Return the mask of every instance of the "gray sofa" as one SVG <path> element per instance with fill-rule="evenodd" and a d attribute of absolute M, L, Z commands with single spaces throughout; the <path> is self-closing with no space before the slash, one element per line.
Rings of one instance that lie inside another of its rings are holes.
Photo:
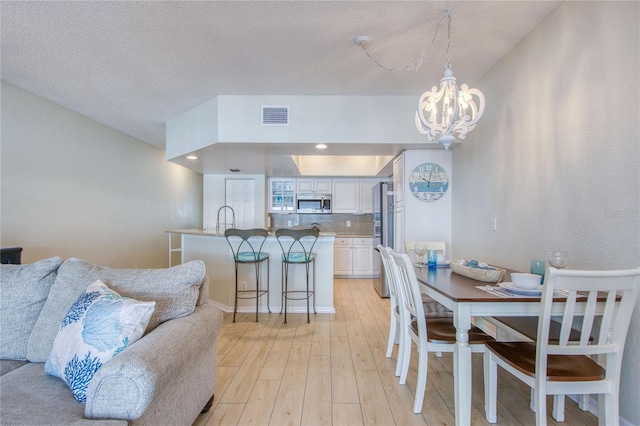
<path fill-rule="evenodd" d="M 222 323 L 222 312 L 208 301 L 208 283 L 203 262 L 197 261 L 166 269 L 119 269 L 96 266 L 75 258 L 62 262 L 61 258 L 50 258 L 28 265 L 2 265 L 0 271 L 0 425 L 48 425 L 63 424 L 86 425 L 191 425 L 202 411 L 210 408 L 216 384 L 216 339 Z M 44 365 L 51 352 L 61 323 L 70 308 L 87 287 L 99 279 L 120 295 L 142 301 L 156 301 L 155 307 L 144 335 L 101 366 L 90 381 L 86 390 L 86 403 L 77 402 L 65 381 L 45 373 Z"/>

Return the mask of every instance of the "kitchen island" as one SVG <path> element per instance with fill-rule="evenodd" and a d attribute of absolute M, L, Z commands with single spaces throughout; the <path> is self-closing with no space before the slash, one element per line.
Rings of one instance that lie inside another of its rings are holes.
<path fill-rule="evenodd" d="M 201 260 L 205 263 L 210 285 L 210 300 L 225 312 L 233 312 L 235 285 L 235 271 L 232 253 L 224 235 L 196 229 L 166 230 L 169 237 L 169 254 L 170 264 L 183 263 L 193 260 Z M 333 249 L 335 234 L 321 232 L 314 249 L 316 254 L 315 267 L 316 313 L 335 313 L 333 302 Z M 273 233 L 270 233 L 261 251 L 269 253 L 269 275 L 270 283 L 269 306 L 272 312 L 279 313 L 282 305 L 282 250 Z M 241 266 L 239 270 L 238 283 L 246 282 L 248 289 L 255 288 L 255 275 L 253 266 Z M 294 267 L 290 275 L 291 282 L 297 288 L 304 288 L 305 284 L 304 266 Z M 289 300 L 287 312 L 306 312 L 306 300 Z M 255 300 L 239 300 L 238 312 L 255 312 Z M 266 295 L 260 298 L 260 312 L 268 312 Z M 266 284 L 267 265 L 262 267 L 262 283 Z"/>

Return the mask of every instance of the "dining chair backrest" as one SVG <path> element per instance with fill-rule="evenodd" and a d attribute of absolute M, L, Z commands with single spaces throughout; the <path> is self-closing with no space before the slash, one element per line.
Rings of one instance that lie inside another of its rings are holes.
<path fill-rule="evenodd" d="M 390 300 L 392 309 L 398 307 L 399 300 L 398 289 L 396 281 L 396 275 L 394 270 L 395 264 L 391 256 L 392 249 L 390 247 L 386 247 L 379 244 L 377 248 L 380 253 L 385 276 L 389 291 L 390 296 Z"/>
<path fill-rule="evenodd" d="M 259 228 L 249 229 L 243 229 L 231 228 L 225 230 L 224 234 L 233 254 L 234 261 L 239 262 L 255 262 L 267 257 L 266 253 L 262 253 L 262 249 L 268 235 L 268 232 L 264 229 Z"/>
<path fill-rule="evenodd" d="M 602 355 L 600 363 L 606 370 L 607 379 L 615 379 L 619 376 L 623 352 L 628 328 L 640 288 L 640 268 L 625 270 L 600 271 L 567 270 L 550 267 L 543 288 L 541 303 L 541 311 L 536 344 L 536 371 L 547 371 L 547 355 Z M 554 292 L 559 290 L 567 293 L 566 303 L 561 319 L 560 341 L 549 340 L 549 334 Z M 569 339 L 574 324 L 576 303 L 586 301 L 587 306 L 585 314 L 580 316 L 583 324 L 578 328 L 580 335 L 579 342 Z M 593 336 L 594 340 L 590 342 L 594 330 L 596 306 L 598 302 L 606 304 L 600 319 L 598 336 Z M 598 297 L 602 298 L 606 296 L 606 302 L 599 302 Z M 545 375 L 538 375 L 537 380 L 544 380 Z"/>
<path fill-rule="evenodd" d="M 428 250 L 436 250 L 436 252 L 446 255 L 446 245 L 445 241 L 431 241 L 427 242 L 419 241 L 405 241 L 405 251 L 410 257 L 413 261 L 417 261 L 417 256 L 415 252 L 414 247 L 417 243 L 425 244 Z"/>
<path fill-rule="evenodd" d="M 313 250 L 319 236 L 319 230 L 312 228 L 306 229 L 277 229 L 275 235 L 283 253 L 283 262 L 290 263 L 308 263 L 314 260 Z"/>
<path fill-rule="evenodd" d="M 396 282 L 398 287 L 398 293 L 400 294 L 399 303 L 401 303 L 401 312 L 403 312 L 406 326 L 411 323 L 411 318 L 416 319 L 418 326 L 418 335 L 426 337 L 426 324 L 421 292 L 412 262 L 408 255 L 404 253 L 397 253 L 392 251 L 390 254 L 397 268 Z"/>

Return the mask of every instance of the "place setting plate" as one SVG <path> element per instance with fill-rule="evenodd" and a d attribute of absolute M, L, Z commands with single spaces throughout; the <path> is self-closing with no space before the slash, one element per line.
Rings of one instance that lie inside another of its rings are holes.
<path fill-rule="evenodd" d="M 517 287 L 514 283 L 510 282 L 502 282 L 497 285 L 502 288 L 506 291 L 515 294 L 534 296 L 540 296 L 542 292 L 542 286 L 537 289 L 529 289 Z"/>

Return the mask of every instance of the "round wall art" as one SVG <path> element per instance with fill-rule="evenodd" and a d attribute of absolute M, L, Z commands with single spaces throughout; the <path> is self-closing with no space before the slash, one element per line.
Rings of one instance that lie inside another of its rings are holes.
<path fill-rule="evenodd" d="M 447 174 L 444 168 L 438 164 L 434 163 L 424 163 L 419 165 L 410 173 L 409 180 L 409 187 L 413 195 L 418 199 L 425 202 L 431 202 L 436 201 L 443 197 L 447 190 L 449 182 Z"/>

